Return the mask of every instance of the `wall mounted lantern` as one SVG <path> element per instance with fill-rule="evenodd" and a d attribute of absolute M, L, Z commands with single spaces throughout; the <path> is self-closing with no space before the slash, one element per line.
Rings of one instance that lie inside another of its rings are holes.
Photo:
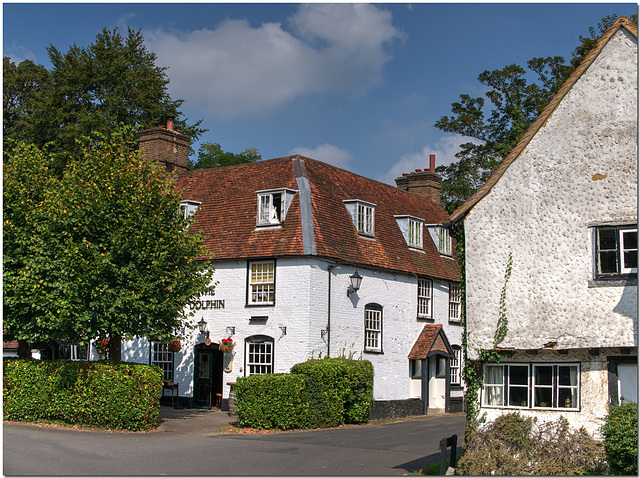
<path fill-rule="evenodd" d="M 227 335 L 230 336 L 235 335 L 236 329 L 236 327 L 234 326 L 228 326 L 226 327 Z"/>
<path fill-rule="evenodd" d="M 286 335 L 287 333 L 287 327 L 285 326 L 279 325 L 278 328 L 282 331 L 282 335 Z"/>
<path fill-rule="evenodd" d="M 203 317 L 198 323 L 198 327 L 201 334 L 202 333 L 208 332 L 207 328 L 207 324 Z"/>
<path fill-rule="evenodd" d="M 356 292 L 359 290 L 362 280 L 362 276 L 359 275 L 357 269 L 354 274 L 349 276 L 350 280 L 350 284 L 348 289 L 347 292 L 347 296 L 350 297 L 352 293 Z"/>

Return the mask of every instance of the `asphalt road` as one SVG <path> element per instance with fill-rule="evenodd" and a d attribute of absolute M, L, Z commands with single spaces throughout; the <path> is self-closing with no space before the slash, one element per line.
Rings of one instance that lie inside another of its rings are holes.
<path fill-rule="evenodd" d="M 439 460 L 438 444 L 441 438 L 455 434 L 464 437 L 465 416 L 460 415 L 448 416 L 423 417 L 401 422 L 322 430 L 314 430 L 254 435 L 224 434 L 136 433 L 88 431 L 7 423 L 3 424 L 3 473 L 8 476 L 23 475 L 39 476 L 46 475 L 255 475 L 365 475 L 374 476 L 403 475 Z"/>

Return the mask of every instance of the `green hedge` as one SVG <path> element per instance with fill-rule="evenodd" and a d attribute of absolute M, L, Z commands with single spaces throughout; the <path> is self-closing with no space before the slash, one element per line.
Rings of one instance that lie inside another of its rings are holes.
<path fill-rule="evenodd" d="M 638 470 L 638 450 L 637 446 L 638 434 L 638 408 L 636 403 L 632 402 L 626 402 L 621 405 L 611 405 L 608 414 L 605 418 L 605 423 L 601 428 L 601 432 L 604 438 L 604 444 L 607 460 L 611 474 L 618 475 L 632 475 L 637 476 Z"/>
<path fill-rule="evenodd" d="M 256 375 L 238 379 L 235 387 L 236 399 L 236 411 L 239 425 L 257 428 L 316 428 L 337 426 L 343 423 L 363 423 L 367 421 L 373 402 L 373 366 L 367 361 L 341 359 L 308 360 L 291 368 L 291 374 L 278 374 Z"/>
<path fill-rule="evenodd" d="M 53 421 L 92 427 L 113 429 L 144 430 L 153 428 L 158 425 L 159 401 L 162 388 L 162 371 L 159 367 L 141 364 L 105 362 L 84 362 L 5 359 L 3 365 L 3 416 L 5 420 L 26 421 Z"/>
<path fill-rule="evenodd" d="M 235 412 L 238 417 L 238 423 L 243 426 L 264 429 L 277 428 L 281 429 L 300 428 L 306 428 L 306 418 L 308 414 L 308 403 L 305 398 L 305 378 L 302 376 L 286 374 L 267 374 L 265 375 L 255 375 L 238 379 L 235 386 L 236 402 Z"/>
<path fill-rule="evenodd" d="M 367 423 L 373 403 L 373 366 L 369 361 L 340 358 L 327 358 L 316 360 L 311 360 L 292 366 L 291 374 L 300 374 L 307 377 L 307 398 L 309 405 L 308 427 L 327 427 L 336 426 L 342 423 Z"/>

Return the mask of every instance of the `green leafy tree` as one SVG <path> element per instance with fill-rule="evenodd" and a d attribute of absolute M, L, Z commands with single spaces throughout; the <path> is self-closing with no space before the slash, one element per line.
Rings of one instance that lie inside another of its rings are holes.
<path fill-rule="evenodd" d="M 197 169 L 214 168 L 254 162 L 261 160 L 261 156 L 255 148 L 248 148 L 239 154 L 223 151 L 220 145 L 216 143 L 205 142 L 200 147 L 198 153 L 198 160 L 189 164 L 189 169 Z"/>
<path fill-rule="evenodd" d="M 156 65 L 156 55 L 145 48 L 142 33 L 129 29 L 125 37 L 116 30 L 104 29 L 97 35 L 95 42 L 84 49 L 73 44 L 65 54 L 52 45 L 47 48 L 52 67 L 48 73 L 47 88 L 31 89 L 32 97 L 28 104 L 34 106 L 23 115 L 24 128 L 3 128 L 4 136 L 35 144 L 41 148 L 48 143 L 52 156 L 54 170 L 59 176 L 69 160 L 81 158 L 80 148 L 76 142 L 77 138 L 88 135 L 95 131 L 107 134 L 120 124 L 142 128 L 164 124 L 168 117 L 176 118 L 175 127 L 196 140 L 205 130 L 199 127 L 200 121 L 192 125 L 180 118 L 181 114 L 179 110 L 183 100 L 172 100 L 167 91 L 169 80 L 164 68 Z M 8 85 L 37 83 L 44 74 L 41 67 L 36 67 L 32 64 L 23 66 L 24 62 L 16 67 L 9 67 L 10 82 L 4 86 L 5 104 L 5 118 L 8 114 L 7 107 Z M 32 79 L 20 77 L 21 72 L 32 73 Z"/>
<path fill-rule="evenodd" d="M 187 307 L 192 300 L 208 290 L 213 270 L 197 258 L 204 257 L 201 235 L 189 231 L 190 221 L 179 214 L 180 198 L 169 176 L 153 163 L 144 161 L 134 149 L 135 139 L 130 128 L 116 130 L 110 138 L 100 134 L 83 142 L 80 150 L 83 160 L 71 162 L 60 180 L 52 177 L 47 168 L 48 156 L 33 145 L 10 144 L 4 155 L 4 291 L 4 327 L 10 337 L 31 342 L 58 339 L 83 342 L 96 337 L 109 340 L 110 356 L 119 361 L 121 339 L 142 336 L 165 341 L 188 323 Z"/>
<path fill-rule="evenodd" d="M 501 69 L 487 70 L 479 74 L 478 81 L 489 88 L 484 97 L 473 97 L 461 93 L 459 102 L 452 103 L 452 115 L 443 117 L 434 125 L 443 131 L 462 135 L 473 139 L 460 145 L 461 150 L 455 155 L 458 161 L 446 166 L 440 166 L 435 170 L 443 176 L 442 187 L 442 198 L 445 209 L 451 213 L 462 204 L 481 186 L 485 183 L 500 163 L 508 154 L 565 81 L 594 46 L 603 32 L 613 24 L 618 16 L 612 15 L 604 18 L 598 25 L 598 34 L 594 28 L 590 28 L 590 37 L 580 37 L 580 45 L 574 50 L 572 63 L 566 66 L 564 58 L 559 56 L 533 59 L 527 62 L 527 69 L 515 64 L 508 65 Z M 528 80 L 528 71 L 533 74 L 534 81 Z M 637 23 L 635 14 L 631 19 Z M 490 106 L 485 104 L 485 99 L 490 102 Z"/>

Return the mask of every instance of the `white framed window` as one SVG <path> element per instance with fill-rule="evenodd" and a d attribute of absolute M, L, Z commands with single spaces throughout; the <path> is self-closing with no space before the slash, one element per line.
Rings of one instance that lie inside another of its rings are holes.
<path fill-rule="evenodd" d="M 411 359 L 410 362 L 410 375 L 412 379 L 421 379 L 422 377 L 422 360 L 416 359 Z"/>
<path fill-rule="evenodd" d="M 458 347 L 453 347 L 453 357 L 450 361 L 450 385 L 461 385 L 461 375 L 462 353 L 462 349 Z"/>
<path fill-rule="evenodd" d="M 266 336 L 253 336 L 246 339 L 246 375 L 266 374 L 273 373 L 274 353 L 273 355 L 274 343 L 273 338 Z"/>
<path fill-rule="evenodd" d="M 248 280 L 249 285 L 248 296 L 248 305 L 273 305 L 275 301 L 275 260 L 257 261 L 249 263 Z"/>
<path fill-rule="evenodd" d="M 365 201 L 356 199 L 352 200 L 344 200 L 343 203 L 344 203 L 356 229 L 359 235 L 371 237 L 374 237 L 375 227 L 375 204 L 369 203 Z"/>
<path fill-rule="evenodd" d="M 182 217 L 186 219 L 194 215 L 198 208 L 201 204 L 201 202 L 189 200 L 184 200 L 180 202 L 180 213 Z"/>
<path fill-rule="evenodd" d="M 409 218 L 408 223 L 408 242 L 409 246 L 419 248 L 421 249 L 423 246 L 423 231 L 422 222 L 411 218 Z"/>
<path fill-rule="evenodd" d="M 441 226 L 438 230 L 439 246 L 438 248 L 440 253 L 446 255 L 452 255 L 452 243 L 450 234 L 449 229 Z"/>
<path fill-rule="evenodd" d="M 152 342 L 151 355 L 151 364 L 158 366 L 163 370 L 163 380 L 168 381 L 173 381 L 174 375 L 174 354 L 169 349 L 169 344 L 165 342 Z"/>
<path fill-rule="evenodd" d="M 432 280 L 428 279 L 418 279 L 418 318 L 425 318 L 427 319 L 432 317 L 432 293 L 433 287 Z"/>
<path fill-rule="evenodd" d="M 359 203 L 357 209 L 357 229 L 358 233 L 365 235 L 374 236 L 374 209 L 372 206 L 361 203 Z"/>
<path fill-rule="evenodd" d="M 449 286 L 449 321 L 454 322 L 460 322 L 461 316 L 461 295 L 460 286 L 456 284 L 450 283 Z"/>
<path fill-rule="evenodd" d="M 617 226 L 605 226 L 595 228 L 595 272 L 596 278 L 608 278 L 623 275 L 637 274 L 637 228 Z"/>
<path fill-rule="evenodd" d="M 59 348 L 59 360 L 83 361 L 87 361 L 89 358 L 89 345 L 87 344 L 82 345 L 74 344 L 62 343 Z"/>
<path fill-rule="evenodd" d="M 364 329 L 365 339 L 365 351 L 372 352 L 382 352 L 382 337 L 383 315 L 383 308 L 378 304 L 367 304 L 365 307 L 365 325 Z"/>
<path fill-rule="evenodd" d="M 579 383 L 580 369 L 579 364 L 560 364 L 548 363 L 530 364 L 521 364 L 485 365 L 484 373 L 483 404 L 488 407 L 522 408 L 566 410 L 579 410 Z"/>
<path fill-rule="evenodd" d="M 258 193 L 258 225 L 276 225 L 281 223 L 282 217 L 282 198 L 283 194 L 281 190 L 276 192 Z"/>

